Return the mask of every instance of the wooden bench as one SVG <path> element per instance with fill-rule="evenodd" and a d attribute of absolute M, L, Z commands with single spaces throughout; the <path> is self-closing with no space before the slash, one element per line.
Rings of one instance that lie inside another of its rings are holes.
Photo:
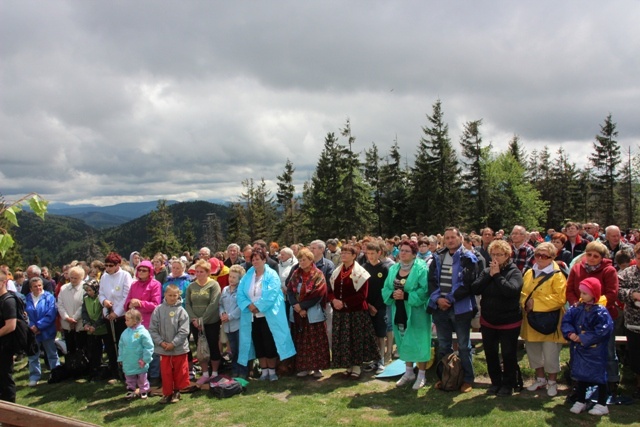
<path fill-rule="evenodd" d="M 9 402 L 0 401 L 0 422 L 3 427 L 95 427 L 99 427 L 98 425 L 85 422 L 33 408 Z"/>

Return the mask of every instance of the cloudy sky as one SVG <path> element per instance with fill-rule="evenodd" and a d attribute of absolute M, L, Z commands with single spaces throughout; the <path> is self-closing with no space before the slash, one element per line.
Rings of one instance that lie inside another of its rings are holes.
<path fill-rule="evenodd" d="M 483 118 L 482 136 L 498 150 L 503 150 L 514 133 L 519 135 L 527 150 L 565 146 L 572 161 L 583 165 L 601 124 L 610 112 L 618 126 L 620 144 L 637 152 L 640 141 L 640 1 L 538 1 L 534 2 L 408 1 L 48 1 L 0 0 L 0 192 L 10 199 L 35 190 L 53 202 L 109 204 L 129 201 L 215 199 L 236 200 L 244 178 L 264 179 L 274 187 L 288 157 L 296 166 L 295 178 L 298 189 L 312 174 L 327 132 L 339 132 L 349 117 L 357 150 L 365 150 L 374 141 L 385 154 L 395 139 L 410 164 L 433 103 L 440 98 L 453 142 L 458 143 L 464 122 Z"/>

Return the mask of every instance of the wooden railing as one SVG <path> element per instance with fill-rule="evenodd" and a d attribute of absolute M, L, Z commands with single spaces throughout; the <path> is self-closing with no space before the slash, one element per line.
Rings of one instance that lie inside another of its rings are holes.
<path fill-rule="evenodd" d="M 0 422 L 3 427 L 98 427 L 97 425 L 77 420 L 48 412 L 4 401 L 0 401 Z"/>

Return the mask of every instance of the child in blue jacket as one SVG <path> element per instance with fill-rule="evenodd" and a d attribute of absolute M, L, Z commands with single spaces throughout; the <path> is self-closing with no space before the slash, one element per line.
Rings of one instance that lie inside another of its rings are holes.
<path fill-rule="evenodd" d="M 601 283 L 597 278 L 591 277 L 579 282 L 580 302 L 569 309 L 563 318 L 561 328 L 563 335 L 570 343 L 571 371 L 572 378 L 577 381 L 577 399 L 570 411 L 577 414 L 585 410 L 586 406 L 586 389 L 591 386 L 597 386 L 598 396 L 598 402 L 588 413 L 594 415 L 608 415 L 608 409 L 606 405 L 607 395 L 607 344 L 610 336 L 613 331 L 613 320 L 605 307 L 607 299 L 601 295 Z"/>
<path fill-rule="evenodd" d="M 154 345 L 150 335 L 146 328 L 142 324 L 142 315 L 137 309 L 130 309 L 125 315 L 126 330 L 122 334 L 119 343 L 119 349 L 118 362 L 121 362 L 126 381 L 127 388 L 126 399 L 131 400 L 136 397 L 136 388 L 139 388 L 141 398 L 146 400 L 150 387 L 148 380 L 148 375 L 149 363 L 151 362 L 154 350 Z"/>

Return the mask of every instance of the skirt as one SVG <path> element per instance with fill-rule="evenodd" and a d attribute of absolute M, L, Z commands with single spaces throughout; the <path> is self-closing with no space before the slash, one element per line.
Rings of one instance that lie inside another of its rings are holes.
<path fill-rule="evenodd" d="M 334 310 L 333 315 L 332 348 L 332 368 L 347 368 L 365 363 L 365 362 L 376 361 L 380 359 L 380 353 L 378 348 L 372 323 L 368 311 L 345 312 Z"/>
<path fill-rule="evenodd" d="M 295 322 L 293 326 L 293 336 L 296 350 L 295 365 L 296 372 L 326 369 L 330 367 L 330 353 L 326 325 L 325 321 L 314 323 L 309 323 L 308 318 L 302 318 L 295 312 Z"/>

